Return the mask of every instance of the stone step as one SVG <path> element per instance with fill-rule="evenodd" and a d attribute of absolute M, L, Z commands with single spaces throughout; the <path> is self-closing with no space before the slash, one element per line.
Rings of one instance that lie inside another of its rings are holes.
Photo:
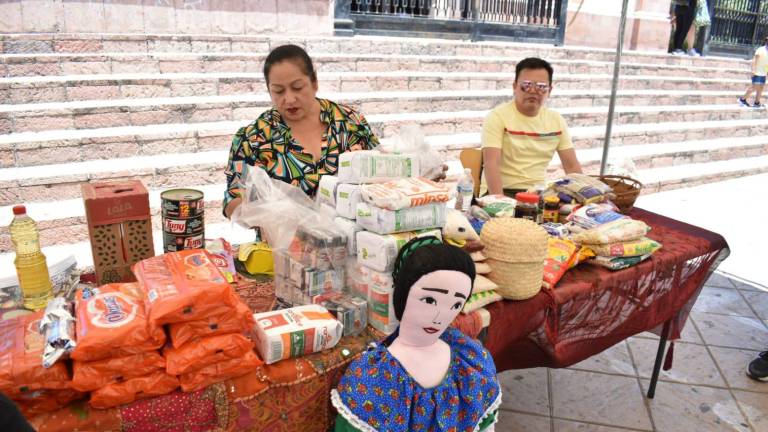
<path fill-rule="evenodd" d="M 412 55 L 485 56 L 501 56 L 519 58 L 530 56 L 538 56 L 546 59 L 579 58 L 602 61 L 614 61 L 615 50 L 585 47 L 559 47 L 541 44 L 500 42 L 476 42 L 456 40 L 367 36 L 357 36 L 348 38 L 332 37 L 286 37 L 202 35 L 166 35 L 86 34 L 43 33 L 39 34 L 2 34 L 2 53 L 9 54 L 92 53 L 116 52 L 149 53 L 183 52 L 190 53 L 215 53 L 264 52 L 284 43 L 293 43 L 305 47 L 309 53 L 346 53 L 353 52 Z M 698 65 L 713 67 L 727 67 L 734 64 L 748 65 L 748 61 L 717 57 L 679 57 L 657 52 L 627 51 L 622 54 L 625 62 L 639 61 L 657 64 Z"/>
<path fill-rule="evenodd" d="M 61 162 L 54 164 L 0 169 L 0 205 L 10 205 L 21 202 L 41 202 L 80 196 L 80 183 L 85 181 L 141 179 L 147 187 L 157 189 L 181 187 L 191 183 L 203 185 L 221 183 L 228 154 L 227 136 L 232 135 L 229 129 L 217 141 L 223 143 L 218 149 L 199 150 L 193 153 L 195 146 L 183 152 L 127 157 L 119 157 L 120 153 L 104 154 L 105 160 L 90 160 L 79 162 Z M 762 155 L 768 150 L 763 134 L 768 124 L 768 119 L 697 122 L 671 122 L 656 124 L 632 124 L 615 126 L 611 143 L 613 154 L 629 157 L 641 168 L 655 168 L 663 166 Z M 604 126 L 585 126 L 570 128 L 574 144 L 584 158 L 585 167 L 599 164 L 604 134 Z M 447 159 L 457 159 L 460 149 L 478 147 L 480 143 L 479 132 L 445 135 L 428 135 L 424 138 Z M 166 137 L 159 142 L 173 141 Z M 51 148 L 41 149 L 50 154 Z M 189 137 L 185 141 L 193 142 Z"/>
<path fill-rule="evenodd" d="M 707 151 L 715 152 L 747 154 L 750 150 L 761 146 L 762 154 L 726 160 L 713 160 L 706 162 L 697 162 L 643 169 L 638 170 L 637 177 L 644 185 L 643 193 L 650 193 L 718 181 L 731 178 L 768 172 L 768 156 L 764 155 L 768 137 L 763 136 L 760 140 L 753 140 L 738 148 L 729 148 L 724 142 L 704 141 L 696 143 L 707 147 Z M 88 232 L 81 198 L 27 204 L 29 214 L 38 221 L 42 244 L 46 246 L 84 242 L 88 240 Z M 221 199 L 225 187 L 223 183 L 198 186 L 191 186 L 186 182 L 180 185 L 201 190 L 205 193 L 206 209 L 206 226 L 213 224 L 229 225 L 221 213 Z M 12 250 L 7 229 L 12 214 L 10 206 L 2 206 L 0 210 L 0 253 L 6 253 Z M 686 160 L 680 155 L 687 151 L 697 154 L 690 143 L 678 143 L 677 148 L 667 147 L 675 153 L 662 154 L 652 157 L 669 158 L 682 162 Z M 163 189 L 150 189 L 150 204 L 153 215 L 153 225 L 156 231 L 160 229 L 159 203 L 159 194 Z M 630 148 L 614 150 L 614 157 L 628 156 L 632 157 L 647 152 L 640 145 Z M 580 156 L 586 161 L 585 172 L 593 174 L 599 172 L 599 164 L 588 163 L 593 156 L 580 150 Z M 553 160 L 553 166 L 548 175 L 551 180 L 561 175 Z"/>
<path fill-rule="evenodd" d="M 0 55 L 0 76 L 22 78 L 20 77 L 143 73 L 260 73 L 266 56 L 265 53 L 157 53 L 43 54 L 34 55 L 14 54 Z M 413 55 L 371 54 L 337 54 L 313 53 L 313 62 L 318 72 L 376 72 L 399 71 L 428 72 L 514 72 L 514 66 L 522 57 L 483 56 Z M 666 64 L 634 62 L 625 59 L 622 63 L 622 75 L 646 75 L 698 77 L 704 79 L 735 79 L 748 80 L 750 67 L 734 59 L 722 67 L 714 67 L 691 64 Z M 612 74 L 614 61 L 598 61 L 573 55 L 560 59 L 550 59 L 555 71 L 555 80 L 563 73 L 589 74 Z"/>
<path fill-rule="evenodd" d="M 0 96 L 14 104 L 23 104 L 39 102 L 57 102 L 158 97 L 211 96 L 264 93 L 266 86 L 262 73 L 169 73 L 163 74 L 137 73 L 0 78 Z M 319 86 L 324 91 L 340 92 L 426 90 L 501 90 L 511 88 L 515 72 L 429 72 L 395 71 L 391 72 L 323 72 L 318 74 Z M 692 76 L 669 77 L 653 75 L 628 75 L 621 77 L 619 86 L 623 90 L 654 89 L 677 90 L 682 88 L 692 90 L 730 90 L 743 91 L 745 83 L 743 79 L 704 78 Z M 556 90 L 579 89 L 610 89 L 612 74 L 573 74 L 557 74 Z"/>
<path fill-rule="evenodd" d="M 118 157 L 133 157 L 169 154 L 228 150 L 232 136 L 237 129 L 247 124 L 248 120 L 135 126 L 74 130 L 58 130 L 0 135 L 0 168 L 22 168 L 50 164 L 54 154 L 57 163 L 65 163 L 109 160 Z M 709 138 L 720 136 L 741 136 L 750 131 L 760 134 L 766 118 L 765 111 L 740 107 L 731 104 L 726 106 L 712 105 L 618 107 L 616 111 L 617 120 L 614 132 L 614 144 L 656 141 L 655 135 L 672 134 L 682 139 L 699 139 L 705 131 Z M 419 125 L 426 136 L 439 136 L 438 140 L 459 143 L 457 148 L 477 146 L 486 110 L 472 111 L 417 113 L 375 114 L 368 117 L 374 131 L 382 138 L 394 137 L 403 126 Z M 601 145 L 606 115 L 606 107 L 559 108 L 569 123 L 575 146 L 582 148 Z M 658 125 L 650 124 L 666 119 Z"/>
<path fill-rule="evenodd" d="M 85 129 L 121 126 L 139 126 L 162 123 L 176 123 L 230 121 L 243 118 L 254 119 L 271 104 L 267 93 L 217 96 L 161 97 L 4 105 L 0 105 L 0 134 L 71 129 Z M 320 92 L 319 96 L 351 105 L 367 116 L 375 114 L 424 112 L 466 110 L 486 110 L 511 99 L 512 90 L 463 90 L 459 91 L 400 91 L 343 93 Z M 617 105 L 705 105 L 734 103 L 741 92 L 724 90 L 713 91 L 697 90 L 621 90 L 617 96 Z M 608 106 L 610 90 L 555 90 L 547 103 L 554 108 L 581 106 Z"/>

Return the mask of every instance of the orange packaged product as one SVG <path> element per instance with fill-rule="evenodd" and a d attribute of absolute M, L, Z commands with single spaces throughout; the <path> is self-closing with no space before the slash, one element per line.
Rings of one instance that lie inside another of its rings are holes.
<path fill-rule="evenodd" d="M 73 361 L 73 371 L 72 388 L 81 391 L 93 391 L 111 384 L 147 375 L 159 370 L 164 370 L 166 366 L 166 360 L 156 350 L 123 357 L 111 358 L 99 361 L 87 362 Z"/>
<path fill-rule="evenodd" d="M 204 249 L 192 249 L 178 252 L 168 253 L 138 262 L 132 268 L 147 299 L 150 320 L 158 325 L 199 320 L 209 316 L 224 313 L 234 308 L 231 292 L 231 287 Z"/>
<path fill-rule="evenodd" d="M 213 364 L 197 371 L 192 373 L 181 375 L 180 379 L 182 390 L 186 392 L 192 392 L 218 382 L 244 375 L 252 371 L 263 363 L 253 351 L 248 351 L 243 357 L 231 359 L 223 362 Z"/>
<path fill-rule="evenodd" d="M 170 339 L 174 348 L 179 348 L 189 341 L 196 338 L 231 333 L 242 333 L 251 330 L 255 323 L 253 319 L 253 314 L 249 307 L 233 292 L 236 304 L 235 309 L 199 320 L 182 323 L 175 323 L 168 326 Z"/>
<path fill-rule="evenodd" d="M 169 393 L 178 388 L 179 384 L 178 378 L 168 374 L 163 371 L 157 371 L 147 376 L 130 379 L 120 383 L 110 384 L 91 393 L 90 405 L 94 408 L 102 409 L 130 403 L 136 400 L 163 395 Z"/>
<path fill-rule="evenodd" d="M 247 352 L 252 351 L 254 346 L 250 340 L 241 334 L 225 334 L 197 339 L 179 348 L 166 347 L 163 351 L 167 363 L 166 368 L 167 373 L 174 375 L 180 375 L 197 371 L 213 364 L 226 361 L 244 356 Z"/>
<path fill-rule="evenodd" d="M 143 295 L 137 283 L 114 283 L 91 289 L 81 290 L 76 293 L 77 346 L 71 354 L 71 359 L 79 361 L 95 361 L 113 357 L 124 357 L 130 355 L 159 349 L 165 342 L 165 334 L 163 328 L 154 325 L 149 321 Z"/>
<path fill-rule="evenodd" d="M 56 411 L 64 407 L 74 401 L 85 398 L 86 394 L 70 389 L 68 390 L 40 390 L 28 393 L 21 397 L 14 400 L 24 416 L 28 418 L 43 413 Z"/>
<path fill-rule="evenodd" d="M 43 389 L 69 389 L 71 384 L 69 373 L 64 362 L 56 362 L 49 368 L 43 368 L 42 363 L 42 356 L 45 345 L 44 336 L 39 333 L 38 326 L 44 314 L 43 310 L 35 313 L 0 321 L 0 374 L 0 391 L 13 398 L 19 397 L 27 393 Z"/>

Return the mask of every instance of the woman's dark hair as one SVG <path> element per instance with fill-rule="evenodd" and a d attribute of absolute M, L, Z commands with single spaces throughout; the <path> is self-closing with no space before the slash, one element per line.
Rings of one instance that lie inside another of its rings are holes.
<path fill-rule="evenodd" d="M 470 256 L 460 248 L 442 243 L 435 236 L 414 238 L 403 246 L 398 254 L 393 274 L 394 284 L 393 304 L 396 318 L 400 320 L 404 312 L 409 292 L 412 286 L 424 275 L 441 270 L 458 271 L 469 276 L 473 285 L 476 275 L 475 266 Z"/>
<path fill-rule="evenodd" d="M 317 81 L 317 76 L 311 58 L 304 49 L 296 45 L 289 44 L 278 47 L 272 50 L 268 55 L 265 61 L 263 69 L 265 79 L 269 84 L 269 71 L 273 65 L 285 61 L 291 61 L 297 64 L 305 75 L 309 77 L 313 83 Z"/>
<path fill-rule="evenodd" d="M 540 58 L 533 57 L 529 57 L 524 59 L 517 63 L 515 70 L 515 82 L 517 82 L 518 77 L 523 70 L 528 69 L 544 69 L 547 71 L 549 78 L 549 84 L 552 84 L 553 73 L 553 69 L 550 63 Z"/>

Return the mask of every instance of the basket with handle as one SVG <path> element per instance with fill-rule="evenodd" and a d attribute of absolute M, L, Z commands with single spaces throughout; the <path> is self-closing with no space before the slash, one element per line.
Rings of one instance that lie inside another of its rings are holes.
<path fill-rule="evenodd" d="M 603 175 L 596 177 L 601 181 L 612 188 L 615 197 L 612 201 L 619 209 L 621 213 L 626 214 L 633 208 L 634 204 L 642 189 L 642 183 L 635 179 L 626 176 L 616 175 Z"/>

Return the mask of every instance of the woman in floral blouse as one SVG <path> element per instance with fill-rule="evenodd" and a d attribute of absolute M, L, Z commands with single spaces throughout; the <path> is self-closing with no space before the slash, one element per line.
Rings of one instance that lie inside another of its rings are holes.
<path fill-rule="evenodd" d="M 316 97 L 318 82 L 311 58 L 302 48 L 295 45 L 283 45 L 271 51 L 264 64 L 264 74 L 273 107 L 263 113 L 252 123 L 238 130 L 232 141 L 227 169 L 227 188 L 224 199 L 224 213 L 228 218 L 240 203 L 244 189 L 246 173 L 249 167 L 259 167 L 266 170 L 271 177 L 299 187 L 310 196 L 315 194 L 321 175 L 336 173 L 339 156 L 342 152 L 373 149 L 379 145 L 378 138 L 374 135 L 364 117 L 347 106 Z"/>

